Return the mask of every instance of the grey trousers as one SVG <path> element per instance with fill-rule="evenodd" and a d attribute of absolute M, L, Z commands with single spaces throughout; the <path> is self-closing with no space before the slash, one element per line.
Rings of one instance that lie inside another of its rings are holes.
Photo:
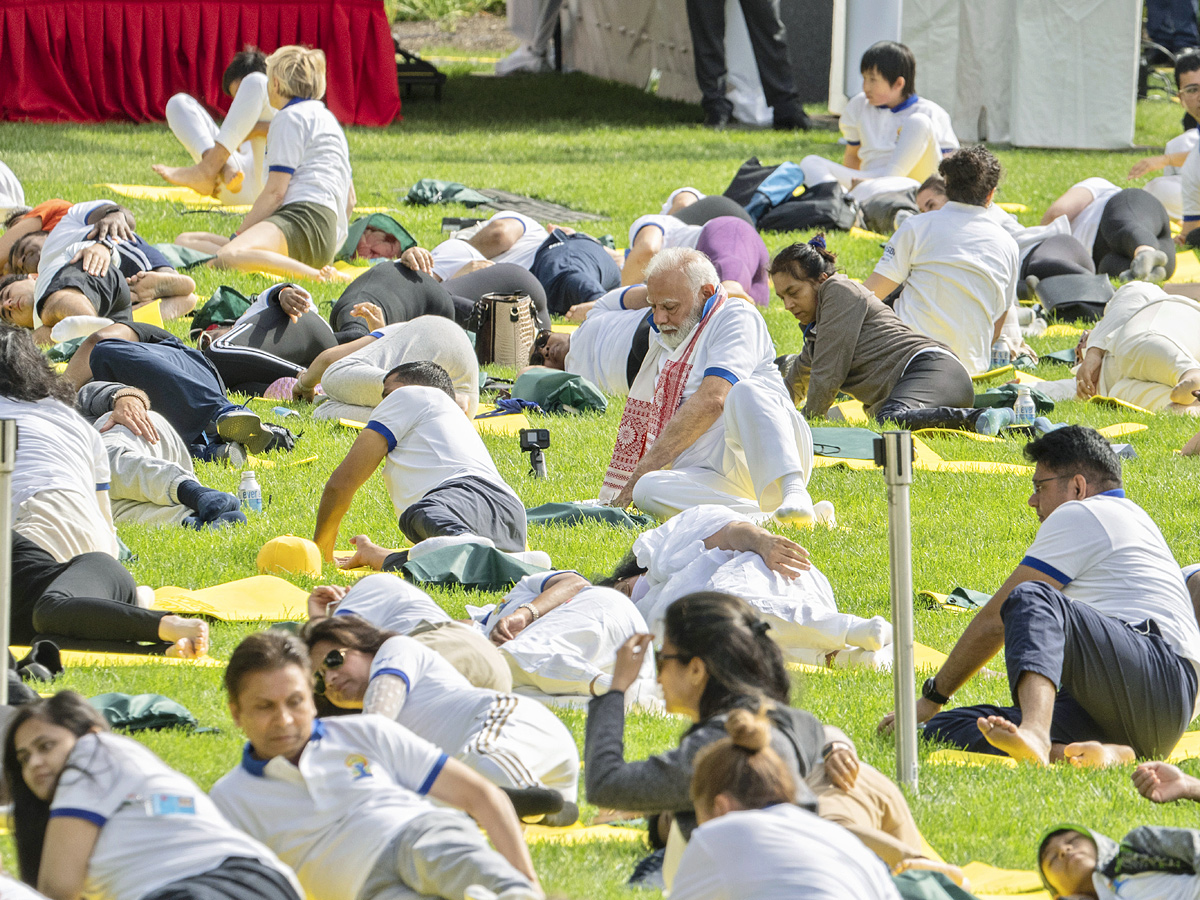
<path fill-rule="evenodd" d="M 177 491 L 182 482 L 196 480 L 189 450 L 165 418 L 152 410 L 149 414 L 158 432 L 159 441 L 155 444 L 135 435 L 125 427 L 118 425 L 102 433 L 101 437 L 108 453 L 111 471 L 110 496 L 114 522 L 162 525 L 178 525 L 194 512 L 179 502 Z M 95 422 L 97 429 L 105 424 L 110 414 L 106 414 Z"/>
<path fill-rule="evenodd" d="M 467 888 L 475 884 L 483 885 L 498 894 L 513 887 L 532 888 L 530 881 L 489 845 L 475 823 L 464 812 L 437 810 L 421 814 L 393 837 L 376 862 L 358 896 L 358 900 L 413 900 L 417 898 L 444 898 L 448 900 L 462 900 Z"/>

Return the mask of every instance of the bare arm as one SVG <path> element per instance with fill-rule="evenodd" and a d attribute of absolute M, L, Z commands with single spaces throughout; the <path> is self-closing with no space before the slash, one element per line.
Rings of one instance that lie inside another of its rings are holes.
<path fill-rule="evenodd" d="M 1161 170 L 1168 166 L 1181 167 L 1186 159 L 1187 151 L 1179 153 L 1171 154 L 1164 154 L 1146 157 L 1134 164 L 1127 177 L 1131 180 L 1141 177 L 1152 172 Z"/>
<path fill-rule="evenodd" d="M 720 549 L 733 552 L 753 552 L 759 555 L 771 570 L 788 577 L 795 577 L 803 571 L 811 568 L 808 552 L 801 546 L 783 536 L 774 534 L 748 521 L 733 521 L 704 540 L 705 549 Z"/>
<path fill-rule="evenodd" d="M 88 864 L 100 832 L 100 827 L 84 819 L 66 816 L 59 816 L 50 819 L 46 827 L 45 838 L 39 872 L 37 889 L 51 900 L 78 900 L 82 893 L 86 880 Z"/>
<path fill-rule="evenodd" d="M 243 220 L 238 230 L 239 234 L 262 221 L 275 212 L 282 203 L 292 176 L 285 172 L 270 172 L 263 190 L 256 199 L 252 208 Z"/>
<path fill-rule="evenodd" d="M 858 145 L 847 144 L 844 152 L 843 161 L 843 165 L 849 168 L 856 169 L 861 169 L 861 161 L 859 155 L 859 149 Z"/>
<path fill-rule="evenodd" d="M 881 300 L 884 300 L 900 285 L 874 272 L 863 282 L 864 287 L 871 291 Z"/>
<path fill-rule="evenodd" d="M 566 572 L 554 576 L 547 581 L 542 592 L 534 599 L 498 621 L 492 631 L 490 638 L 494 644 L 499 645 L 515 637 L 536 619 L 526 606 L 532 606 L 539 618 L 574 598 L 581 591 L 590 586 L 590 581 L 573 572 Z"/>
<path fill-rule="evenodd" d="M 72 289 L 63 289 L 55 292 L 47 296 L 43 303 L 42 321 L 44 325 L 50 328 L 64 319 L 73 316 L 96 316 L 97 312 L 90 300 L 82 292 Z"/>
<path fill-rule="evenodd" d="M 388 453 L 387 439 L 371 429 L 363 429 L 342 462 L 331 475 L 324 489 L 320 502 L 314 536 L 314 541 L 321 550 L 323 559 L 332 562 L 338 529 L 357 491 L 375 471 Z"/>
<path fill-rule="evenodd" d="M 297 386 L 306 391 L 311 391 L 320 383 L 329 366 L 359 349 L 374 343 L 377 339 L 370 334 L 351 342 L 326 349 L 320 353 L 309 367 L 298 375 Z M 382 393 L 382 382 L 380 388 Z"/>

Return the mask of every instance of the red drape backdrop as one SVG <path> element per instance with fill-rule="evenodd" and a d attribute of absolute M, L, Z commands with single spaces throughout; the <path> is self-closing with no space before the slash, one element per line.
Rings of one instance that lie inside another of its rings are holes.
<path fill-rule="evenodd" d="M 173 93 L 188 92 L 222 114 L 230 102 L 220 91 L 221 76 L 230 58 L 246 43 L 254 44 L 268 53 L 286 44 L 307 44 L 327 53 L 327 106 L 343 124 L 388 125 L 399 113 L 400 105 L 391 33 L 381 0 L 69 0 L 0 0 L 0 119 L 95 122 L 107 120 L 163 120 L 166 101 Z"/>

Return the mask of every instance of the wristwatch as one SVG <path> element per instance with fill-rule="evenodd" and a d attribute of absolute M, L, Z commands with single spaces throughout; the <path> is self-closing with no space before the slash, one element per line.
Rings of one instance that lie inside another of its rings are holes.
<path fill-rule="evenodd" d="M 936 676 L 930 676 L 923 684 L 921 692 L 923 698 L 939 706 L 943 706 L 950 701 L 950 697 L 942 694 L 936 689 Z"/>

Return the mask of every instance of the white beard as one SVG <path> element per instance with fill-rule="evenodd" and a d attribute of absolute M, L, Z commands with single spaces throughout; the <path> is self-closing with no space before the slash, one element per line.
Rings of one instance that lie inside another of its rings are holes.
<path fill-rule="evenodd" d="M 698 325 L 702 316 L 702 308 L 698 305 L 674 332 L 669 332 L 660 329 L 660 337 L 664 345 L 671 350 L 677 349 L 692 333 Z"/>

